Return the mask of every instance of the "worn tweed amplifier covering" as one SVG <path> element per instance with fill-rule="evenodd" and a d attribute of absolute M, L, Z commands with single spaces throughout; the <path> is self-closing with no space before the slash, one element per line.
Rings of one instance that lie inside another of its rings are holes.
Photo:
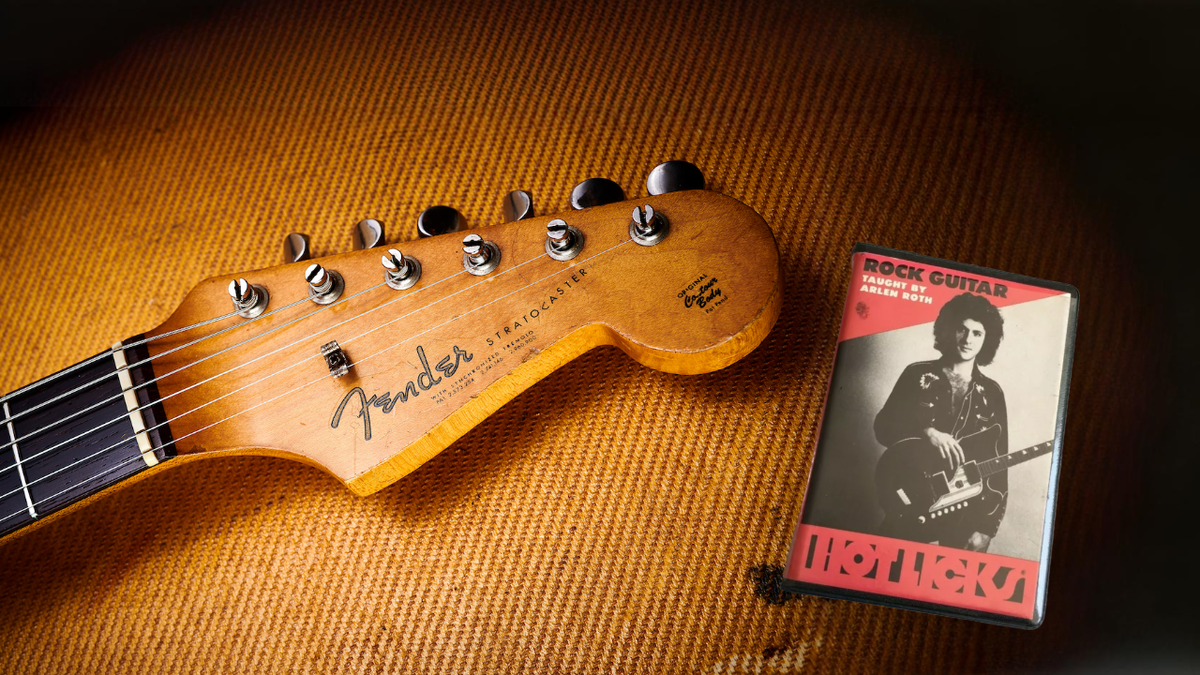
<path fill-rule="evenodd" d="M 699 3 L 377 3 L 265 1 L 231 5 L 206 18 L 146 37 L 0 126 L 0 256 L 5 278 L 0 328 L 9 356 L 0 367 L 0 389 L 10 390 L 159 324 L 202 278 L 278 264 L 286 232 L 308 232 L 317 256 L 350 248 L 349 226 L 368 215 L 387 222 L 390 242 L 415 238 L 415 215 L 429 204 L 453 204 L 476 226 L 499 221 L 501 196 L 513 188 L 530 189 L 540 214 L 566 210 L 571 186 L 588 176 L 607 176 L 638 196 L 648 169 L 665 159 L 686 158 L 705 170 L 711 188 L 746 202 L 771 224 L 781 250 L 786 303 L 772 335 L 748 358 L 721 372 L 685 378 L 644 369 L 611 347 L 592 351 L 525 392 L 418 471 L 372 497 L 359 499 L 317 469 L 273 458 L 239 458 L 190 463 L 117 492 L 0 547 L 0 673 L 357 672 L 954 672 L 1045 666 L 1062 646 L 1088 639 L 1092 586 L 1107 564 L 1093 554 L 1121 502 L 1103 497 L 1139 460 L 1127 448 L 1144 418 L 1149 369 L 1130 348 L 1155 328 L 1129 286 L 1103 272 L 1127 263 L 1104 222 L 1085 211 L 1070 187 L 1071 165 L 1002 92 L 946 48 L 901 21 L 859 9 Z M 1046 623 L 1033 633 L 864 605 L 774 594 L 769 567 L 783 564 L 805 485 L 849 271 L 848 250 L 858 240 L 1074 284 L 1082 297 Z"/>

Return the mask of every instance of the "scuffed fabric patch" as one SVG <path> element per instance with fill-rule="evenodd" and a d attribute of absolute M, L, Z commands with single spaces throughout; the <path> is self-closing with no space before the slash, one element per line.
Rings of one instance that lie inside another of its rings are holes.
<path fill-rule="evenodd" d="M 782 605 L 795 596 L 783 590 L 782 585 L 783 566 L 763 564 L 752 567 L 748 572 L 754 587 L 754 594 L 763 599 L 768 605 Z"/>
<path fill-rule="evenodd" d="M 789 648 L 768 647 L 760 654 L 749 654 L 737 655 L 725 661 L 716 664 L 707 672 L 716 673 L 749 673 L 766 675 L 801 672 L 810 651 L 821 646 L 823 640 L 819 638 L 811 642 L 804 642 Z"/>

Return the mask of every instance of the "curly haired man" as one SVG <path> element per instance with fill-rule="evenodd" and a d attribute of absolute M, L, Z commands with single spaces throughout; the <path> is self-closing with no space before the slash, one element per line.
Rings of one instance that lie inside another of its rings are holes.
<path fill-rule="evenodd" d="M 1003 338 L 1003 320 L 998 309 L 984 296 L 963 292 L 942 306 L 934 325 L 934 346 L 942 355 L 940 359 L 910 364 L 901 374 L 885 404 L 876 417 L 874 427 L 877 440 L 886 447 L 903 440 L 917 438 L 927 441 L 934 456 L 952 472 L 966 460 L 960 439 L 998 423 L 1002 429 L 997 452 L 1008 453 L 1007 410 L 1004 393 L 999 384 L 982 373 L 979 367 L 991 363 Z M 976 551 L 986 551 L 998 529 L 1007 505 L 1007 476 L 1003 472 L 990 478 L 991 487 L 1002 494 L 998 506 L 993 511 L 972 513 L 941 533 L 937 544 Z M 899 522 L 884 520 L 880 534 L 901 538 L 913 538 L 898 530 Z"/>

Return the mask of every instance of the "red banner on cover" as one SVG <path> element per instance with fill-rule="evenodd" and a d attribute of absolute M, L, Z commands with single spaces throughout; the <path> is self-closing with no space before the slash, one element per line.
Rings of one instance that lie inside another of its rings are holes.
<path fill-rule="evenodd" d="M 998 308 L 1064 294 L 1061 290 L 1048 289 L 932 265 L 923 264 L 873 253 L 861 252 L 852 257 L 853 270 L 849 285 L 847 302 L 841 326 L 839 341 L 935 321 L 942 306 L 954 296 L 967 292 L 986 297 Z"/>
<path fill-rule="evenodd" d="M 1029 619 L 1033 617 L 1039 566 L 1038 562 L 809 525 L 800 524 L 784 577 L 797 581 Z"/>

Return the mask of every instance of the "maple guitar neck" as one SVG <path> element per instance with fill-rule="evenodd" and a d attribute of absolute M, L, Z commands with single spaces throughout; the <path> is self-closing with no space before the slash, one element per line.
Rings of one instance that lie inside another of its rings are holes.
<path fill-rule="evenodd" d="M 420 279 L 406 288 L 386 284 L 378 248 L 321 258 L 320 265 L 339 279 L 343 290 L 324 305 L 309 300 L 308 261 L 206 280 L 197 286 L 163 325 L 87 362 L 100 369 L 83 379 L 100 383 L 66 390 L 65 377 L 49 377 L 43 390 L 61 392 L 37 424 L 53 425 L 83 393 L 101 402 L 73 427 L 80 439 L 59 436 L 61 447 L 42 456 L 73 448 L 52 469 L 80 484 L 59 489 L 59 503 L 42 502 L 22 489 L 34 467 L 10 444 L 13 459 L 0 462 L 3 516 L 44 506 L 35 519 L 69 507 L 112 485 L 205 456 L 245 454 L 287 457 L 323 468 L 361 496 L 377 491 L 420 466 L 525 389 L 575 357 L 600 345 L 616 345 L 641 364 L 671 373 L 698 374 L 728 366 L 754 349 L 772 329 L 781 305 L 778 251 L 771 231 L 761 217 L 740 202 L 711 191 L 689 190 L 396 244 L 406 258 L 420 262 Z M 547 225 L 558 217 L 575 230 L 584 245 L 574 258 L 562 261 L 548 254 Z M 661 241 L 648 245 L 633 238 L 630 211 L 648 203 L 668 226 Z M 230 282 L 241 278 L 263 291 L 263 313 L 248 318 L 231 314 Z M 476 233 L 494 247 L 499 263 L 483 274 L 468 273 L 462 235 Z M 105 423 L 122 455 L 93 444 L 94 426 Z M 1 534 L 36 517 L 15 515 Z M 38 436 L 26 413 L 24 433 Z"/>

